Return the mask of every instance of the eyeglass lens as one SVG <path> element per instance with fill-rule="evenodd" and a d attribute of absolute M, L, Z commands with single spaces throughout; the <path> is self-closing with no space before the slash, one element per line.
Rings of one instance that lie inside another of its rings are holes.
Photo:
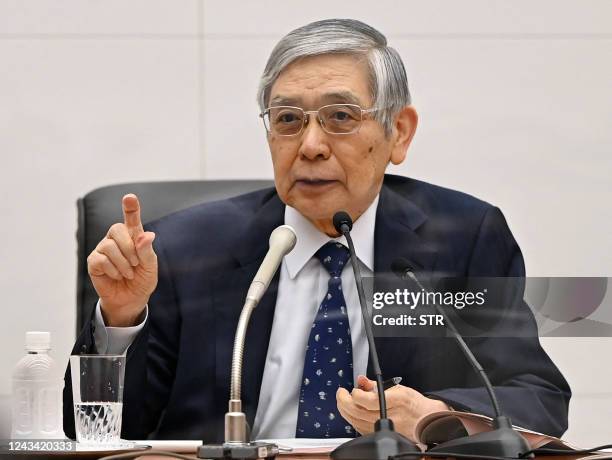
<path fill-rule="evenodd" d="M 360 106 L 349 104 L 334 104 L 322 107 L 318 111 L 318 117 L 324 130 L 329 133 L 336 134 L 347 134 L 355 131 L 359 128 L 362 118 L 362 112 Z M 279 135 L 296 135 L 301 131 L 305 123 L 305 113 L 302 109 L 294 107 L 271 107 L 269 110 L 267 124 L 268 129 Z"/>

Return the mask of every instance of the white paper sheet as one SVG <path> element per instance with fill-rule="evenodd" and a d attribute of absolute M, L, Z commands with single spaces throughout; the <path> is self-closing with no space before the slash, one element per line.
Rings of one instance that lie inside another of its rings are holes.
<path fill-rule="evenodd" d="M 329 451 L 354 438 L 333 438 L 325 439 L 303 438 L 288 438 L 284 439 L 273 439 L 257 440 L 277 444 L 282 450 L 289 449 L 295 450 L 300 449 L 324 449 Z"/>
<path fill-rule="evenodd" d="M 202 445 L 202 440 L 140 440 L 134 442 L 138 445 L 144 445 L 151 446 L 151 449 L 171 452 L 184 453 L 196 453 L 198 448 L 198 447 Z"/>

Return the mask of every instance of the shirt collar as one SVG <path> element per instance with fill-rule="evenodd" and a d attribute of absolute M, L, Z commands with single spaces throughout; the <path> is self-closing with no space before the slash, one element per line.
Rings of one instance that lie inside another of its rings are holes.
<path fill-rule="evenodd" d="M 306 264 L 323 245 L 331 240 L 340 242 L 348 247 L 345 237 L 332 238 L 317 229 L 311 222 L 292 207 L 286 205 L 284 220 L 286 224 L 294 228 L 297 236 L 297 241 L 293 250 L 284 257 L 287 266 L 290 278 L 294 279 Z M 366 211 L 354 222 L 351 234 L 358 258 L 369 270 L 373 271 L 374 249 L 374 233 L 376 218 L 376 212 L 379 199 L 379 195 L 377 195 Z"/>

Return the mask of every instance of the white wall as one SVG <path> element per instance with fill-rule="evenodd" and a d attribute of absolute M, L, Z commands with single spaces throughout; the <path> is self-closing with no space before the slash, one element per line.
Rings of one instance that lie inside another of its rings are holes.
<path fill-rule="evenodd" d="M 530 275 L 610 276 L 612 272 L 612 215 L 610 199 L 612 95 L 612 4 L 604 1 L 390 1 L 312 1 L 308 2 L 201 0 L 64 1 L 0 0 L 0 198 L 0 242 L 2 309 L 7 319 L 0 345 L 0 395 L 10 392 L 10 370 L 22 352 L 23 332 L 34 328 L 52 330 L 57 357 L 65 360 L 74 339 L 76 258 L 75 232 L 76 224 L 75 199 L 97 186 L 130 180 L 214 178 L 272 178 L 271 166 L 255 102 L 257 81 L 273 44 L 290 29 L 324 17 L 349 17 L 364 20 L 382 31 L 405 59 L 415 106 L 420 114 L 420 125 L 407 161 L 393 171 L 465 191 L 501 206 L 523 250 Z M 611 339 L 545 339 L 544 344 L 572 385 L 575 395 L 571 405 L 569 439 L 587 445 L 610 440 L 604 427 L 612 410 L 612 371 L 604 369 L 612 346 Z M 240 132 L 223 122 L 224 117 L 239 117 Z M 6 433 L 6 409 L 3 424 L 0 416 L 0 438 Z"/>

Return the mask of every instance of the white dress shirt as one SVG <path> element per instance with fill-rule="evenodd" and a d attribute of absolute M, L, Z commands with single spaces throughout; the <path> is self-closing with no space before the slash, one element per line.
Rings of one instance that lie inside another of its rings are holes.
<path fill-rule="evenodd" d="M 145 317 L 141 323 L 135 326 L 129 327 L 106 327 L 101 311 L 100 302 L 99 300 L 96 307 L 95 318 L 94 339 L 98 353 L 103 354 L 111 354 L 118 355 L 125 354 L 138 333 L 143 328 L 148 316 L 148 307 L 145 305 Z"/>
<path fill-rule="evenodd" d="M 321 232 L 309 221 L 293 208 L 286 206 L 285 211 L 285 224 L 292 226 L 297 233 L 297 243 L 292 252 L 285 256 L 280 268 L 280 278 L 272 328 L 268 348 L 256 415 L 252 429 L 252 439 L 289 438 L 295 437 L 302 373 L 309 332 L 319 306 L 327 290 L 329 274 L 314 255 L 320 247 L 331 240 L 338 241 L 348 246 L 344 236 L 333 239 Z M 369 350 L 350 259 L 341 275 L 343 292 L 345 297 L 351 333 L 354 378 L 366 373 Z M 374 263 L 374 233 L 378 196 L 354 224 L 351 234 L 361 265 L 362 275 L 372 275 Z M 105 327 L 98 302 L 94 338 L 99 353 L 121 354 L 125 352 L 146 321 L 136 326 L 128 328 Z M 252 382 L 243 382 L 246 386 Z"/>

